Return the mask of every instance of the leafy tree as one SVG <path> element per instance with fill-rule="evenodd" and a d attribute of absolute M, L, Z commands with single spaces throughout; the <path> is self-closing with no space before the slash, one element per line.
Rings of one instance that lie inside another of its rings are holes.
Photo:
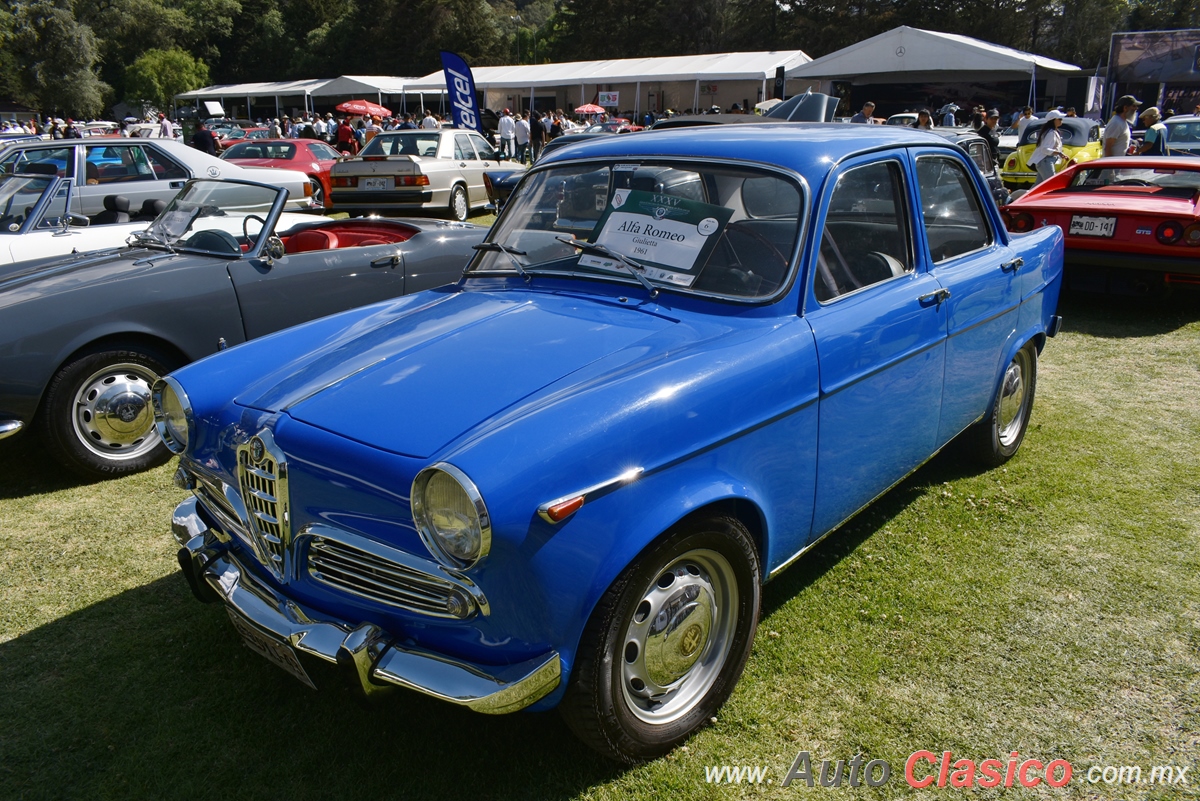
<path fill-rule="evenodd" d="M 33 107 L 81 117 L 97 115 L 103 109 L 110 87 L 97 76 L 95 68 L 99 55 L 96 38 L 91 28 L 77 21 L 67 0 L 32 0 L 17 7 L 13 16 L 11 55 L 22 68 L 16 72 L 16 98 Z"/>
<path fill-rule="evenodd" d="M 152 49 L 145 52 L 125 71 L 126 101 L 135 106 L 149 105 L 162 110 L 170 107 L 176 94 L 209 85 L 209 71 L 204 61 L 196 59 L 179 47 L 166 50 Z"/>

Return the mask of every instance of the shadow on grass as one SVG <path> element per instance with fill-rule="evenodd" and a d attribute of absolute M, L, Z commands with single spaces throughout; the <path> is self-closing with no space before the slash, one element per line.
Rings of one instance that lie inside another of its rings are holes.
<path fill-rule="evenodd" d="M 1175 331 L 1200 319 L 1200 291 L 1185 291 L 1152 297 L 1140 297 L 1109 295 L 1076 291 L 1062 293 L 1058 313 L 1063 316 L 1063 332 L 1076 332 L 1102 338 L 1130 338 L 1154 336 Z"/>
<path fill-rule="evenodd" d="M 24 431 L 19 437 L 0 441 L 0 500 L 52 492 L 85 485 L 95 482 L 76 475 L 65 468 L 47 454 L 37 437 Z"/>
<path fill-rule="evenodd" d="M 399 690 L 370 708 L 359 707 L 346 691 L 311 691 L 243 647 L 220 606 L 197 604 L 177 574 L 110 598 L 0 645 L 0 784 L 9 798 L 203 798 L 224 795 L 240 798 L 472 798 L 562 798 L 617 777 L 622 769 L 593 754 L 572 736 L 555 712 L 488 717 Z"/>
<path fill-rule="evenodd" d="M 932 488 L 947 482 L 989 471 L 963 455 L 961 446 L 953 440 L 935 457 L 903 481 L 834 531 L 764 588 L 761 617 L 765 618 L 822 576 L 900 514 L 914 501 Z"/>

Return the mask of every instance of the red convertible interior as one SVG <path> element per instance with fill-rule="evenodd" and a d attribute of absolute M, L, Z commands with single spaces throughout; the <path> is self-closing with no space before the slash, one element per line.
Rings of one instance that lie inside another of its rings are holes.
<path fill-rule="evenodd" d="M 316 228 L 307 228 L 292 233 L 281 235 L 286 253 L 291 254 L 321 250 L 400 243 L 407 240 L 417 233 L 416 229 L 395 225 L 364 225 L 349 222 L 341 225 L 329 225 Z"/>

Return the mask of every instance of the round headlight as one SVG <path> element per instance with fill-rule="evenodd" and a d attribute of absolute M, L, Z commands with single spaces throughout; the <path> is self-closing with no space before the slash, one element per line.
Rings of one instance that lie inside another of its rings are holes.
<path fill-rule="evenodd" d="M 157 432 L 169 450 L 177 454 L 183 453 L 187 448 L 190 438 L 193 419 L 192 408 L 186 393 L 174 378 L 167 377 L 157 380 L 152 388 L 151 395 Z"/>
<path fill-rule="evenodd" d="M 466 475 L 452 465 L 440 463 L 420 472 L 414 480 L 411 493 L 411 503 L 415 523 L 426 545 L 437 559 L 449 567 L 467 568 L 488 554 L 491 540 L 490 519 L 482 498 L 475 486 Z"/>

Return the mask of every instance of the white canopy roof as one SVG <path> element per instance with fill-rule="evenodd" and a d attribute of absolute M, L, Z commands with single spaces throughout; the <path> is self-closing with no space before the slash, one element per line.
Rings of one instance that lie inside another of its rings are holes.
<path fill-rule="evenodd" d="M 313 94 L 315 90 L 330 82 L 330 79 L 265 82 L 211 86 L 175 95 L 178 100 L 193 100 L 214 99 L 223 97 L 240 98 L 248 96 L 259 97 L 280 97 Z"/>
<path fill-rule="evenodd" d="M 322 86 L 309 92 L 314 96 L 348 96 L 370 98 L 380 94 L 391 95 L 399 95 L 409 91 L 418 91 L 409 87 L 422 79 L 414 77 L 376 76 L 354 76 L 348 75 L 323 82 Z"/>
<path fill-rule="evenodd" d="M 773 78 L 777 67 L 795 68 L 812 60 L 801 50 L 788 51 L 772 51 L 572 62 L 551 64 L 479 67 L 472 68 L 477 90 L 515 88 L 649 82 L 751 80 L 760 81 Z M 444 75 L 440 70 L 406 85 L 406 92 L 445 90 Z"/>
<path fill-rule="evenodd" d="M 841 79 L 860 84 L 949 80 L 948 73 L 953 73 L 953 80 L 1017 80 L 1029 77 L 1035 68 L 1040 73 L 1075 74 L 1082 70 L 1073 65 L 965 36 L 902 26 L 786 71 L 788 79 Z"/>

